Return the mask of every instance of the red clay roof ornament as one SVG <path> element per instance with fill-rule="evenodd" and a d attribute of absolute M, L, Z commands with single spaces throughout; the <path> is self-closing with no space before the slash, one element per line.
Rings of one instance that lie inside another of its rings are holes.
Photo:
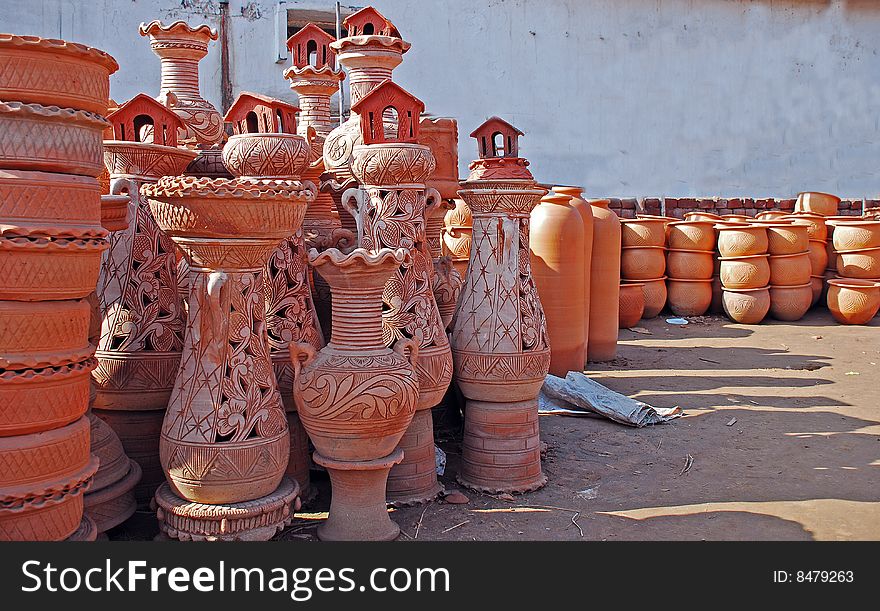
<path fill-rule="evenodd" d="M 349 37 L 374 35 L 378 36 L 401 37 L 400 33 L 395 26 L 376 9 L 370 5 L 346 17 L 343 21 L 343 25 L 346 29 Z"/>
<path fill-rule="evenodd" d="M 172 147 L 177 147 L 178 128 L 182 130 L 187 127 L 178 115 L 148 95 L 140 93 L 106 116 L 112 124 L 115 141 L 143 142 Z"/>
<path fill-rule="evenodd" d="M 351 109 L 361 115 L 360 127 L 364 145 L 387 142 L 418 143 L 419 125 L 419 118 L 425 107 L 423 102 L 391 80 L 387 79 L 353 105 Z M 396 137 L 385 133 L 385 118 L 389 118 L 392 124 L 392 132 L 396 123 Z"/>
<path fill-rule="evenodd" d="M 311 67 L 319 71 L 326 67 L 332 70 L 336 70 L 336 55 L 334 50 L 330 47 L 330 43 L 335 42 L 336 38 L 313 23 L 309 23 L 287 40 L 287 46 L 292 57 L 292 64 L 294 68 L 301 68 Z"/>
<path fill-rule="evenodd" d="M 237 97 L 224 117 L 225 123 L 232 123 L 234 134 L 277 133 L 295 134 L 297 131 L 296 114 L 300 111 L 299 107 L 281 100 L 250 92 L 243 91 Z"/>

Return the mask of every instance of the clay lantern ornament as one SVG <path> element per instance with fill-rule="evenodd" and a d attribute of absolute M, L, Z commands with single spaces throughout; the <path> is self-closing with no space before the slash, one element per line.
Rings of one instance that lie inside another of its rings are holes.
<path fill-rule="evenodd" d="M 178 115 L 146 94 L 139 94 L 108 115 L 114 139 L 104 141 L 104 159 L 111 178 L 111 194 L 130 196 L 129 211 L 130 225 L 111 234 L 109 249 L 103 258 L 97 290 L 102 321 L 97 353 L 98 365 L 93 374 L 98 393 L 94 403 L 95 412 L 116 431 L 128 456 L 140 464 L 144 475 L 135 491 L 139 504 L 145 507 L 164 478 L 159 461 L 159 433 L 180 361 L 186 316 L 182 299 L 177 290 L 178 276 L 174 244 L 157 226 L 147 203 L 140 195 L 140 186 L 158 180 L 161 176 L 181 174 L 197 153 L 176 146 L 178 134 L 185 126 Z"/>
<path fill-rule="evenodd" d="M 519 130 L 494 116 L 472 133 L 478 143 L 480 158 L 470 164 L 470 174 L 459 193 L 473 213 L 473 238 L 467 274 L 452 324 L 451 340 L 457 381 L 467 401 L 466 407 L 461 469 L 458 478 L 463 485 L 485 492 L 524 492 L 540 488 L 547 480 L 541 471 L 537 395 L 550 366 L 550 351 L 544 314 L 530 267 L 529 229 L 530 213 L 548 191 L 538 186 L 528 169 L 528 160 L 517 156 Z"/>
<path fill-rule="evenodd" d="M 291 235 L 277 244 L 270 255 L 265 271 L 266 323 L 271 357 L 279 391 L 286 409 L 291 438 L 287 475 L 298 481 L 304 501 L 311 500 L 314 492 L 310 485 L 308 447 L 308 440 L 297 415 L 293 397 L 293 373 L 288 347 L 292 343 L 306 343 L 316 351 L 323 347 L 324 341 L 312 299 L 306 249 L 301 226 L 290 227 Z M 232 123 L 234 132 L 224 147 L 223 157 L 232 174 L 263 178 L 298 180 L 309 162 L 309 145 L 304 137 L 296 134 L 296 107 L 282 101 L 243 91 L 225 116 L 226 121 Z M 314 190 L 314 183 L 304 181 Z"/>
<path fill-rule="evenodd" d="M 388 500 L 400 504 L 416 503 L 434 499 L 442 490 L 436 478 L 432 417 L 430 409 L 439 404 L 451 381 L 452 363 L 449 344 L 432 290 L 433 267 L 425 238 L 425 217 L 441 200 L 439 193 L 423 184 L 435 166 L 430 149 L 418 143 L 420 113 L 423 108 L 422 102 L 388 79 L 358 101 L 352 108 L 360 115 L 361 144 L 355 145 L 353 151 L 352 172 L 364 189 L 349 189 L 343 196 L 343 203 L 357 221 L 359 246 L 374 254 L 383 248 L 404 248 L 410 251 L 411 260 L 401 266 L 389 279 L 384 293 L 383 333 L 386 346 L 392 346 L 401 338 L 412 338 L 418 346 L 417 372 L 419 377 L 419 397 L 416 414 L 400 445 L 404 452 L 403 462 L 392 470 L 388 482 Z M 385 117 L 396 118 L 386 125 Z"/>

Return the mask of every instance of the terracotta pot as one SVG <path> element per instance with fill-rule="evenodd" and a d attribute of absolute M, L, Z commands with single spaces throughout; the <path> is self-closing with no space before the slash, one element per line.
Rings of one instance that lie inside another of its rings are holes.
<path fill-rule="evenodd" d="M 719 276 L 713 274 L 712 281 L 712 300 L 710 304 L 709 311 L 712 314 L 724 314 L 723 301 L 723 286 Z"/>
<path fill-rule="evenodd" d="M 108 424 L 116 434 L 127 456 L 139 465 L 141 472 L 141 477 L 134 487 L 134 495 L 138 506 L 146 510 L 153 499 L 157 489 L 166 479 L 160 459 L 159 444 L 165 411 L 155 410 L 142 411 L 138 410 L 105 410 L 93 409 L 94 415 Z"/>
<path fill-rule="evenodd" d="M 738 257 L 721 257 L 720 278 L 725 289 L 751 289 L 764 287 L 768 285 L 771 275 L 771 271 L 767 254 Z"/>
<path fill-rule="evenodd" d="M 753 218 L 746 215 L 741 215 L 732 214 L 728 215 L 722 215 L 721 217 L 723 220 L 737 222 L 744 222 L 749 221 Z"/>
<path fill-rule="evenodd" d="M 838 273 L 841 277 L 849 278 L 868 279 L 874 279 L 880 277 L 880 248 L 870 248 L 866 249 L 847 251 L 838 251 L 836 264 Z"/>
<path fill-rule="evenodd" d="M 786 217 L 790 214 L 787 212 L 776 210 L 771 210 L 758 213 L 755 217 L 756 220 L 770 220 L 770 221 Z"/>
<path fill-rule="evenodd" d="M 645 303 L 643 287 L 643 283 L 620 284 L 619 295 L 620 302 L 619 309 L 619 328 L 629 328 L 635 326 L 643 316 Z"/>
<path fill-rule="evenodd" d="M 666 273 L 670 278 L 710 280 L 713 274 L 715 263 L 715 255 L 713 251 L 680 250 L 670 249 L 666 256 Z"/>
<path fill-rule="evenodd" d="M 94 349 L 88 342 L 90 306 L 84 299 L 48 302 L 32 302 L 0 301 L 0 370 L 36 369 L 59 366 L 84 361 L 92 356 Z"/>
<path fill-rule="evenodd" d="M 778 224 L 774 223 L 765 225 L 768 237 L 768 253 L 771 255 L 788 255 L 802 253 L 808 250 L 808 226 L 803 224 Z"/>
<path fill-rule="evenodd" d="M 799 286 L 809 283 L 811 272 L 810 258 L 808 252 L 783 255 L 772 255 L 769 257 L 770 275 L 770 284 L 776 286 Z"/>
<path fill-rule="evenodd" d="M 667 248 L 672 249 L 702 251 L 714 251 L 716 246 L 716 239 L 713 221 L 683 221 L 668 223 L 667 228 Z"/>
<path fill-rule="evenodd" d="M 825 281 L 824 275 L 811 275 L 811 288 L 812 292 L 811 303 L 811 307 L 815 306 L 820 300 L 823 294 Z"/>
<path fill-rule="evenodd" d="M 0 300 L 34 301 L 76 299 L 84 298 L 93 291 L 97 280 L 102 254 L 108 247 L 107 240 L 100 238 L 51 238 L 35 237 L 0 237 Z"/>
<path fill-rule="evenodd" d="M 707 312 L 711 304 L 712 298 L 712 278 L 706 279 L 678 279 L 670 277 L 666 280 L 668 293 L 667 302 L 670 309 L 676 316 L 701 316 Z"/>
<path fill-rule="evenodd" d="M 287 178 L 299 179 L 309 162 L 310 146 L 302 136 L 288 133 L 247 133 L 230 136 L 223 148 L 223 162 L 232 175 L 237 177 L 281 179 Z"/>
<path fill-rule="evenodd" d="M 585 297 L 583 313 L 585 342 L 584 349 L 586 354 L 588 349 L 589 341 L 589 319 L 591 288 L 591 270 L 594 227 L 594 223 L 591 206 L 582 196 L 582 188 L 574 186 L 554 186 L 553 189 L 556 194 L 571 196 L 570 205 L 580 213 L 583 222 L 584 234 L 584 293 Z"/>
<path fill-rule="evenodd" d="M 447 211 L 444 217 L 444 228 L 441 232 L 441 254 L 452 257 L 454 268 L 465 278 L 470 254 L 473 232 L 473 220 L 472 213 L 463 199 L 453 199 L 455 208 Z"/>
<path fill-rule="evenodd" d="M 833 228 L 833 247 L 838 251 L 867 249 L 880 247 L 880 220 L 852 220 L 848 221 L 830 221 Z"/>
<path fill-rule="evenodd" d="M 432 283 L 432 289 L 444 329 L 448 329 L 453 318 L 464 280 L 454 266 L 451 258 L 447 256 L 442 256 L 435 261 Z"/>
<path fill-rule="evenodd" d="M 578 211 L 570 205 L 571 197 L 567 195 L 545 195 L 531 213 L 530 245 L 532 272 L 544 310 L 551 351 L 550 373 L 563 378 L 570 371 L 582 371 L 586 361 L 585 344 L 585 264 L 583 248 L 573 250 L 567 245 L 581 245 L 585 242 L 583 219 Z M 626 248 L 622 261 L 627 261 Z"/>
<path fill-rule="evenodd" d="M 621 254 L 621 277 L 630 280 L 643 280 L 652 279 L 664 275 L 666 266 L 665 248 L 661 246 L 639 247 L 631 247 L 623 246 Z"/>
<path fill-rule="evenodd" d="M 802 212 L 796 214 L 783 216 L 780 220 L 787 220 L 797 224 L 806 224 L 808 227 L 808 235 L 810 240 L 825 241 L 828 237 L 828 229 L 826 224 L 827 218 L 822 215 L 806 212 Z"/>
<path fill-rule="evenodd" d="M 724 289 L 722 299 L 724 310 L 728 317 L 735 322 L 742 324 L 758 324 L 764 319 L 770 309 L 771 301 L 768 286 L 763 288 L 741 289 Z"/>
<path fill-rule="evenodd" d="M 785 218 L 777 218 L 769 220 L 765 219 L 750 218 L 745 224 L 763 226 L 765 227 L 771 225 L 788 225 L 795 224 L 793 220 Z"/>
<path fill-rule="evenodd" d="M 786 321 L 796 321 L 802 319 L 813 303 L 813 292 L 812 281 L 799 286 L 770 286 L 770 315 L 777 320 Z"/>
<path fill-rule="evenodd" d="M 802 192 L 798 194 L 794 209 L 795 212 L 811 212 L 825 216 L 832 216 L 837 214 L 840 198 L 834 195 L 818 192 Z"/>
<path fill-rule="evenodd" d="M 0 64 L 5 67 L 0 84 L 0 100 L 15 100 L 21 102 L 80 109 L 102 115 L 106 114 L 109 97 L 109 77 L 120 68 L 116 61 L 108 54 L 95 48 L 63 40 L 7 34 L 0 34 Z"/>
<path fill-rule="evenodd" d="M 0 234 L 28 235 L 32 234 L 49 235 L 56 237 L 102 237 L 106 235 L 98 221 L 100 214 L 99 186 L 94 178 L 84 176 L 15 170 L 0 170 L 0 200 L 3 204 L 0 222 Z"/>
<path fill-rule="evenodd" d="M 722 217 L 713 213 L 705 212 L 689 212 L 684 215 L 684 221 L 718 221 L 722 220 Z"/>
<path fill-rule="evenodd" d="M 613 359 L 616 353 L 618 330 L 618 321 L 614 320 L 614 312 L 618 309 L 621 262 L 621 232 L 620 221 L 616 214 L 609 209 L 610 200 L 589 200 L 594 221 L 591 268 L 587 358 L 592 362 L 601 362 Z"/>
<path fill-rule="evenodd" d="M 718 233 L 717 248 L 722 257 L 740 257 L 766 254 L 769 242 L 766 228 L 759 225 L 730 225 L 726 226 L 715 224 Z"/>
<path fill-rule="evenodd" d="M 809 251 L 808 251 L 811 267 L 811 275 L 817 276 L 823 274 L 828 265 L 828 254 L 826 248 L 826 243 L 823 241 L 809 240 Z"/>
<path fill-rule="evenodd" d="M 841 324 L 866 324 L 875 316 L 880 308 L 880 282 L 847 278 L 828 279 L 828 287 L 827 305 L 834 318 Z"/>
<path fill-rule="evenodd" d="M 106 230 L 112 232 L 126 230 L 130 225 L 129 203 L 131 198 L 127 195 L 113 195 L 107 194 L 101 196 L 101 224 Z"/>
<path fill-rule="evenodd" d="M 647 280 L 636 281 L 621 280 L 622 284 L 638 283 L 642 285 L 644 300 L 643 318 L 648 319 L 656 317 L 666 305 L 668 294 L 666 284 L 666 276 L 660 278 Z"/>
<path fill-rule="evenodd" d="M 634 219 L 621 219 L 621 238 L 623 247 L 663 247 L 665 243 L 666 220 L 661 218 L 638 218 Z"/>
<path fill-rule="evenodd" d="M 103 132 L 110 124 L 98 115 L 80 110 L 14 102 L 0 102 L 0 132 L 5 136 L 0 141 L 0 169 L 31 170 L 98 177 L 104 169 L 101 140 Z"/>

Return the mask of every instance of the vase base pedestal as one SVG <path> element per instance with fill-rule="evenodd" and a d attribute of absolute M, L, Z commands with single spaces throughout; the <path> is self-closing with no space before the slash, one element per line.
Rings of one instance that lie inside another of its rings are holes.
<path fill-rule="evenodd" d="M 435 500 L 444 490 L 443 486 L 437 481 L 432 409 L 422 409 L 415 412 L 413 419 L 397 447 L 404 452 L 402 461 L 391 469 L 388 478 L 386 498 L 388 504 L 397 507 L 417 505 Z"/>
<path fill-rule="evenodd" d="M 466 402 L 461 471 L 457 478 L 458 482 L 466 487 L 480 492 L 492 494 L 505 493 L 525 493 L 540 489 L 548 481 L 541 468 L 537 399 L 524 401 L 501 403 L 471 400 Z"/>
<path fill-rule="evenodd" d="M 155 498 L 161 535 L 183 541 L 267 541 L 292 521 L 294 512 L 300 508 L 299 485 L 294 481 L 285 477 L 277 489 L 271 494 L 246 502 L 215 505 L 192 502 L 177 496 L 171 489 L 167 482 L 162 484 L 156 492 Z"/>
<path fill-rule="evenodd" d="M 328 519 L 317 530 L 318 538 L 324 541 L 388 541 L 396 539 L 400 532 L 399 526 L 389 518 L 386 502 L 386 486 L 389 470 L 403 459 L 403 451 L 399 448 L 382 459 L 366 461 L 338 461 L 324 457 L 316 452 L 313 456 L 314 462 L 328 470 L 331 481 L 331 505 Z"/>
<path fill-rule="evenodd" d="M 125 476 L 113 483 L 99 490 L 91 490 L 84 495 L 84 513 L 93 520 L 97 527 L 98 534 L 102 534 L 124 522 L 132 516 L 137 508 L 137 504 L 134 493 L 134 488 L 141 479 L 141 469 L 137 462 L 129 459 L 129 470 Z"/>

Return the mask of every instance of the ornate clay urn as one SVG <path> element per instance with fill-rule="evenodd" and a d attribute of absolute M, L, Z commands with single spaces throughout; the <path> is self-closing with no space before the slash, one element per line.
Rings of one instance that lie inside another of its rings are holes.
<path fill-rule="evenodd" d="M 317 529 L 321 540 L 393 540 L 401 530 L 388 516 L 386 508 L 386 483 L 391 467 L 403 460 L 403 451 L 397 447 L 415 414 L 420 382 L 415 367 L 418 350 L 416 341 L 400 337 L 391 348 L 386 345 L 384 324 L 382 320 L 383 296 L 388 279 L 412 262 L 408 249 L 379 249 L 372 253 L 359 247 L 347 255 L 334 248 L 319 254 L 315 249 L 310 251 L 310 263 L 329 283 L 334 298 L 331 341 L 317 355 L 310 344 L 291 345 L 296 384 L 295 396 L 302 421 L 316 448 L 314 461 L 329 471 L 332 487 L 332 497 L 328 520 Z"/>
<path fill-rule="evenodd" d="M 390 347 L 401 338 L 414 339 L 418 347 L 417 371 L 419 378 L 419 397 L 416 414 L 400 445 L 404 452 L 403 463 L 392 469 L 388 482 L 388 499 L 399 504 L 422 502 L 435 498 L 442 490 L 436 478 L 432 418 L 430 409 L 440 403 L 452 379 L 452 359 L 448 341 L 432 290 L 433 265 L 425 240 L 425 217 L 442 199 L 437 191 L 426 187 L 424 182 L 434 168 L 434 160 L 429 148 L 418 144 L 419 125 L 416 119 L 424 106 L 419 100 L 389 80 L 362 97 L 352 108 L 361 115 L 362 144 L 354 146 L 351 170 L 363 188 L 349 190 L 343 196 L 343 203 L 357 221 L 360 246 L 374 254 L 383 248 L 407 248 L 412 259 L 392 275 L 386 285 L 383 317 L 385 345 Z M 382 112 L 390 108 L 395 111 L 399 119 L 394 132 L 386 134 Z"/>
<path fill-rule="evenodd" d="M 591 273 L 587 356 L 590 361 L 599 362 L 611 360 L 615 357 L 618 335 L 618 322 L 617 317 L 621 276 L 620 271 L 621 249 L 621 228 L 620 221 L 615 213 L 609 209 L 610 200 L 605 199 L 587 201 L 591 207 L 594 224 L 591 265 Z M 648 318 L 650 301 L 646 298 L 644 315 Z"/>
<path fill-rule="evenodd" d="M 461 470 L 458 479 L 465 486 L 488 492 L 524 492 L 540 488 L 547 481 L 541 470 L 537 396 L 550 365 L 550 352 L 543 310 L 531 272 L 529 236 L 530 212 L 548 191 L 538 186 L 528 169 L 528 161 L 518 156 L 518 130 L 494 116 L 472 133 L 478 144 L 480 158 L 470 164 L 470 174 L 459 193 L 473 213 L 473 241 L 467 275 L 452 325 L 451 337 L 456 378 L 466 400 Z M 615 290 L 614 321 L 616 326 L 617 300 Z"/>
<path fill-rule="evenodd" d="M 130 196 L 129 210 L 130 224 L 111 233 L 109 249 L 103 258 L 97 292 L 102 322 L 97 354 L 98 366 L 93 373 L 97 391 L 94 407 L 96 415 L 106 421 L 116 432 L 128 456 L 139 463 L 144 475 L 136 489 L 137 503 L 146 508 L 164 477 L 159 460 L 159 432 L 180 362 L 186 316 L 182 296 L 178 292 L 176 249 L 173 242 L 158 227 L 146 201 L 140 194 L 141 185 L 154 182 L 163 176 L 180 174 L 195 156 L 195 152 L 177 147 L 177 137 L 184 125 L 178 116 L 146 94 L 139 94 L 108 115 L 113 129 L 113 139 L 104 141 L 104 158 L 111 177 L 111 194 Z"/>
<path fill-rule="evenodd" d="M 314 191 L 297 181 L 265 179 L 210 179 L 179 176 L 165 178 L 142 187 L 142 194 L 148 198 L 158 224 L 182 250 L 191 270 L 187 330 L 180 367 L 161 432 L 160 456 L 167 480 L 156 493 L 160 528 L 167 537 L 182 539 L 268 539 L 288 522 L 297 503 L 298 485 L 284 477 L 289 455 L 290 436 L 271 361 L 267 331 L 264 286 L 265 267 L 276 245 L 302 223 L 307 202 L 314 198 Z"/>
<path fill-rule="evenodd" d="M 309 501 L 315 492 L 310 485 L 308 442 L 296 411 L 293 399 L 293 373 L 288 347 L 292 343 L 305 342 L 317 351 L 325 344 L 313 302 L 305 243 L 302 227 L 291 227 L 292 235 L 278 243 L 272 252 L 265 270 L 266 322 L 270 351 L 278 389 L 285 407 L 291 438 L 287 475 L 295 479 L 300 486 L 302 499 Z M 310 147 L 305 138 L 296 134 L 295 114 L 300 109 L 281 101 L 242 91 L 226 114 L 225 120 L 232 124 L 234 133 L 224 147 L 224 161 L 232 174 L 251 179 L 275 179 L 298 180 L 309 163 Z M 313 183 L 306 181 L 307 185 L 316 190 Z"/>
<path fill-rule="evenodd" d="M 583 188 L 576 186 L 552 186 L 553 192 L 559 195 L 565 195 L 570 197 L 569 204 L 580 214 L 583 223 L 584 237 L 583 243 L 584 267 L 584 292 L 585 296 L 583 312 L 584 324 L 584 346 L 585 354 L 588 349 L 589 339 L 589 317 L 591 294 L 591 269 L 594 227 L 594 221 L 591 208 L 582 195 Z"/>

